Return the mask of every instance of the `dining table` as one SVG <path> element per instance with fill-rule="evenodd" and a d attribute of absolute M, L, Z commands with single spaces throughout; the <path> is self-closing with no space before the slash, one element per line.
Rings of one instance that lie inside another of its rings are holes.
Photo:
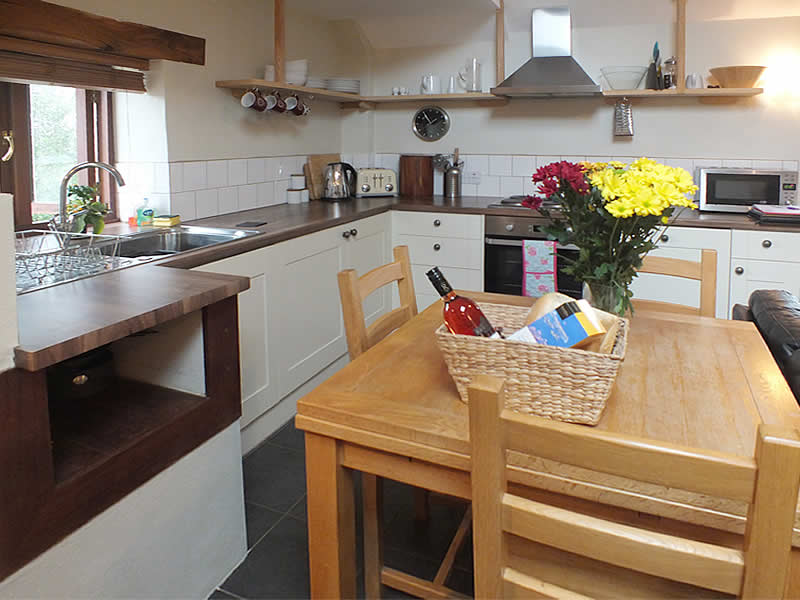
<path fill-rule="evenodd" d="M 354 598 L 356 594 L 356 546 L 354 472 L 389 479 L 469 501 L 471 464 L 467 405 L 460 397 L 437 344 L 435 331 L 442 323 L 442 304 L 437 301 L 299 400 L 295 423 L 305 434 L 310 583 L 313 598 Z M 758 424 L 764 423 L 793 428 L 800 426 L 800 408 L 754 323 L 644 310 L 631 315 L 626 354 L 597 429 L 745 457 L 753 457 Z M 601 515 L 611 510 L 634 519 L 644 516 L 699 529 L 708 539 L 741 539 L 748 510 L 747 504 L 612 476 L 537 457 L 509 453 L 507 475 L 508 485 L 582 504 Z M 800 518 L 794 524 L 788 597 L 800 597 Z M 530 306 L 536 299 L 468 291 L 463 294 L 478 302 Z M 393 571 L 378 564 L 381 548 L 370 548 L 364 569 L 383 569 L 378 575 L 385 579 Z M 367 584 L 367 597 L 379 594 L 378 589 Z M 542 368 L 558 369 L 557 363 Z"/>

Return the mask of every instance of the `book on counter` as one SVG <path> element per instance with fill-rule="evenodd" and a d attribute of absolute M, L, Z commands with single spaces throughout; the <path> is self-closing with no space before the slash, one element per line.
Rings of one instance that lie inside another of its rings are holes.
<path fill-rule="evenodd" d="M 606 334 L 606 329 L 597 316 L 594 310 L 586 300 L 575 300 L 571 299 L 558 305 L 507 338 L 511 340 L 542 344 L 561 347 L 581 347 Z"/>
<path fill-rule="evenodd" d="M 790 205 L 753 205 L 747 214 L 753 218 L 760 222 L 775 223 L 793 223 L 800 224 L 800 206 Z"/>

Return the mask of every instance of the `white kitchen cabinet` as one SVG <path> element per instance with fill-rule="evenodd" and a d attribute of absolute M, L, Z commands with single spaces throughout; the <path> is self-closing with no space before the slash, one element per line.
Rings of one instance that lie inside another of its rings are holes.
<path fill-rule="evenodd" d="M 242 427 L 247 425 L 277 403 L 281 396 L 278 383 L 280 374 L 272 359 L 276 350 L 269 345 L 276 342 L 274 332 L 276 315 L 274 309 L 279 293 L 275 263 L 276 246 L 271 246 L 228 258 L 196 268 L 194 270 L 250 277 L 250 289 L 238 295 L 242 406 Z"/>
<path fill-rule="evenodd" d="M 670 227 L 665 233 L 656 250 L 652 251 L 649 255 L 689 260 L 697 262 L 701 261 L 701 250 L 706 249 L 716 250 L 717 254 L 716 318 L 729 318 L 729 294 L 731 243 L 731 230 L 684 227 Z M 635 298 L 653 300 L 699 307 L 700 295 L 700 283 L 697 281 L 661 275 L 641 273 L 635 278 L 631 287 Z"/>
<path fill-rule="evenodd" d="M 484 217 L 480 215 L 457 214 L 449 213 L 392 211 L 392 245 L 408 245 L 418 310 L 422 311 L 439 298 L 424 274 L 434 266 L 441 267 L 444 275 L 455 289 L 483 291 L 483 248 Z M 399 295 L 393 291 L 392 306 L 399 306 Z"/>
<path fill-rule="evenodd" d="M 390 218 L 389 213 L 363 219 L 351 224 L 350 231 L 356 230 L 356 235 L 350 235 L 345 244 L 346 253 L 345 260 L 347 267 L 355 269 L 360 277 L 375 268 L 393 261 L 391 249 Z M 390 310 L 391 300 L 391 289 L 398 287 L 394 285 L 377 290 L 368 296 L 364 302 L 364 313 L 367 324 L 371 324 L 376 318 Z"/>
<path fill-rule="evenodd" d="M 800 233 L 753 231 L 734 231 L 732 239 L 732 258 L 730 266 L 730 306 L 737 303 L 746 305 L 752 292 L 759 289 L 773 289 L 786 290 L 795 295 L 800 297 Z"/>

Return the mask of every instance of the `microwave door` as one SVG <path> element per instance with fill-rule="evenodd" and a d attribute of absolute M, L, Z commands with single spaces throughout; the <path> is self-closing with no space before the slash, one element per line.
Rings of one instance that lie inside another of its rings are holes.
<path fill-rule="evenodd" d="M 748 207 L 755 204 L 768 205 L 778 205 L 780 201 L 780 175 L 774 174 L 736 174 L 708 173 L 707 178 L 707 187 L 706 204 L 722 207 Z"/>

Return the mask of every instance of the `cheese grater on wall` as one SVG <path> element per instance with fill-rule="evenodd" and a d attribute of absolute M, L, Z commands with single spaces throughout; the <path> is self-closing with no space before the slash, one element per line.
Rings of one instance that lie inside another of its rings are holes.
<path fill-rule="evenodd" d="M 614 136 L 621 136 L 632 137 L 634 134 L 632 110 L 632 102 L 627 98 L 623 98 L 615 102 L 614 117 Z"/>

